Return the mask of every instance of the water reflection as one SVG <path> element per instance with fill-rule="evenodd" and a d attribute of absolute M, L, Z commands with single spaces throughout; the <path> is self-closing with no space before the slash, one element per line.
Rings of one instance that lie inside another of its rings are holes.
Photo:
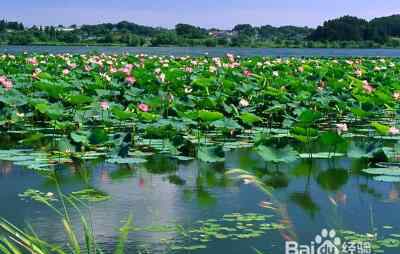
<path fill-rule="evenodd" d="M 393 184 L 391 188 L 388 193 L 388 200 L 391 202 L 398 202 L 399 200 L 399 194 L 400 188 L 400 184 L 396 183 L 398 184 Z"/>
<path fill-rule="evenodd" d="M 368 221 L 370 217 L 367 206 L 374 206 L 375 225 L 400 225 L 400 218 L 386 213 L 400 208 L 399 201 L 400 184 L 386 184 L 372 181 L 359 173 L 366 163 L 361 160 L 351 160 L 346 158 L 334 160 L 303 160 L 287 165 L 271 166 L 266 164 L 248 150 L 236 150 L 226 154 L 226 163 L 208 164 L 196 161 L 182 162 L 162 156 L 149 157 L 147 163 L 140 165 L 114 165 L 99 161 L 77 162 L 56 168 L 56 177 L 65 194 L 91 186 L 112 195 L 110 201 L 90 204 L 90 214 L 96 231 L 98 242 L 107 249 L 115 245 L 118 234 L 116 230 L 131 213 L 134 217 L 134 223 L 138 226 L 180 225 L 191 226 L 199 219 L 219 218 L 225 214 L 236 212 L 245 213 L 249 212 L 273 214 L 275 222 L 287 226 L 278 233 L 268 235 L 268 241 L 263 237 L 254 240 L 233 242 L 220 241 L 210 246 L 208 250 L 200 253 L 220 253 L 227 249 L 232 253 L 247 253 L 251 245 L 263 249 L 270 249 L 271 242 L 275 242 L 272 253 L 281 251 L 284 240 L 302 239 L 311 240 L 320 229 L 334 223 L 341 227 L 366 232 L 370 230 Z M 44 192 L 55 192 L 54 182 L 45 177 L 21 169 L 8 162 L 0 162 L 0 186 L 5 186 L 0 195 L 0 203 L 8 203 L 8 209 L 15 212 L 8 212 L 0 207 L 0 215 L 20 224 L 30 222 L 39 234 L 51 241 L 63 241 L 63 229 L 58 217 L 46 208 L 20 199 L 16 196 L 28 188 L 38 189 Z M 141 232 L 130 235 L 128 245 L 133 254 L 141 246 L 146 246 L 153 250 L 163 251 L 160 238 L 180 238 L 175 232 Z M 265 184 L 274 188 L 272 195 L 266 195 L 253 186 L 234 181 L 224 173 L 229 168 L 243 168 L 253 173 Z"/>
<path fill-rule="evenodd" d="M 10 174 L 11 174 L 13 167 L 11 162 L 4 161 L 0 161 L 0 176 L 6 176 Z"/>
<path fill-rule="evenodd" d="M 310 193 L 307 191 L 303 192 L 299 192 L 291 193 L 289 199 L 294 203 L 300 208 L 304 210 L 311 218 L 315 218 L 316 214 L 320 211 L 318 204 L 316 204 L 312 198 Z"/>
<path fill-rule="evenodd" d="M 347 170 L 343 169 L 330 169 L 319 173 L 316 179 L 317 183 L 325 190 L 331 192 L 339 191 L 345 185 L 346 185 L 349 179 L 349 175 Z"/>

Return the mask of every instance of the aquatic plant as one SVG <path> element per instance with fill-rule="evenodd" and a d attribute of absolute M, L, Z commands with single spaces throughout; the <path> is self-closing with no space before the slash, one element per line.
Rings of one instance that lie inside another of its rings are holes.
<path fill-rule="evenodd" d="M 0 218 L 0 229 L 4 232 L 0 236 L 0 251 L 6 254 L 18 254 L 27 252 L 35 254 L 48 254 L 52 253 L 67 254 L 77 254 L 86 253 L 90 254 L 103 253 L 101 249 L 97 244 L 92 222 L 81 208 L 88 209 L 88 206 L 82 200 L 93 201 L 103 201 L 109 197 L 102 192 L 92 189 L 88 189 L 77 192 L 73 192 L 71 195 L 67 196 L 62 193 L 56 178 L 52 178 L 56 183 L 58 194 L 50 193 L 45 194 L 35 190 L 28 190 L 19 196 L 23 198 L 29 198 L 50 208 L 59 216 L 64 229 L 66 239 L 65 246 L 49 243 L 42 239 L 31 227 L 29 231 L 22 230 L 3 218 Z M 117 254 L 124 254 L 124 247 L 128 234 L 132 227 L 132 217 L 129 217 L 125 224 L 120 230 L 119 240 L 114 253 Z M 81 240 L 75 230 L 77 225 L 72 222 L 70 215 L 71 209 L 79 215 L 79 225 L 83 230 L 83 235 Z"/>
<path fill-rule="evenodd" d="M 21 132 L 25 138 L 34 133 L 50 137 L 63 146 L 52 146 L 50 152 L 60 151 L 67 157 L 85 157 L 82 151 L 101 151 L 110 158 L 113 150 L 121 146 L 120 133 L 132 135 L 131 141 L 123 144 L 125 150 L 141 150 L 140 141 L 146 139 L 156 139 L 168 140 L 174 149 L 172 156 L 202 156 L 204 148 L 192 150 L 189 146 L 222 144 L 231 138 L 246 140 L 251 144 L 255 130 L 270 131 L 275 127 L 285 129 L 288 137 L 304 143 L 306 152 L 312 157 L 311 145 L 320 139 L 329 149 L 322 151 L 334 156 L 345 141 L 341 139 L 352 129 L 351 125 L 369 121 L 379 135 L 397 136 L 396 117 L 392 117 L 398 101 L 398 88 L 393 80 L 400 63 L 395 59 L 306 59 L 285 59 L 260 57 L 248 58 L 239 58 L 228 56 L 217 61 L 208 57 L 163 57 L 140 55 L 107 55 L 103 54 L 73 55 L 68 54 L 58 55 L 36 54 L 32 55 L 3 55 L 0 59 L 0 127 L 4 133 Z M 391 116 L 390 122 L 378 115 Z M 362 78 L 357 74 L 357 70 L 363 70 Z"/>
<path fill-rule="evenodd" d="M 363 158 L 370 168 L 363 171 L 378 181 L 398 182 L 399 141 L 398 104 L 400 98 L 397 77 L 400 70 L 400 60 L 375 58 L 327 59 L 268 58 L 264 57 L 242 58 L 231 56 L 215 59 L 206 56 L 196 57 L 169 57 L 138 55 L 116 55 L 96 54 L 80 55 L 60 54 L 8 55 L 0 55 L 0 121 L 1 141 L 0 160 L 10 161 L 49 177 L 64 164 L 76 165 L 83 161 L 99 159 L 114 164 L 124 164 L 129 167 L 151 163 L 149 156 L 159 154 L 172 158 L 174 162 L 197 159 L 203 163 L 223 165 L 226 151 L 243 148 L 256 152 L 265 164 L 264 172 L 269 172 L 269 162 L 278 165 L 314 159 L 327 159 L 334 164 L 337 157 Z M 43 193 L 31 189 L 20 195 L 48 205 L 61 216 L 72 253 L 100 253 L 86 218 L 82 217 L 81 223 L 86 233 L 84 241 L 78 241 L 65 206 L 70 205 L 80 213 L 82 199 L 91 202 L 108 200 L 109 195 L 88 185 L 70 195 Z M 257 237 L 270 227 L 281 230 L 285 237 L 295 238 L 288 222 L 281 229 L 280 224 L 260 226 L 247 233 L 239 232 L 244 225 L 234 226 L 239 231 L 226 233 L 232 229 L 208 220 L 191 232 L 208 236 L 198 237 L 194 245 L 175 244 L 175 249 L 192 250 L 204 248 L 206 240 Z M 259 205 L 274 212 L 289 222 L 285 207 L 273 197 L 271 185 L 279 180 L 274 186 L 283 186 L 291 180 L 278 170 L 264 178 L 251 172 L 237 170 L 228 172 L 245 184 L 253 184 L 266 193 L 268 198 Z M 1 239 L 0 249 L 17 254 L 19 248 L 38 253 L 63 252 L 60 247 L 45 243 L 34 233 L 23 232 L 6 221 L 1 221 L 1 226 L 10 236 Z M 322 188 L 334 192 L 347 182 L 349 172 L 335 167 L 325 172 L 313 172 L 307 168 L 307 175 L 313 174 Z M 293 193 L 289 200 L 313 214 L 318 208 L 307 191 Z M 196 190 L 186 191 L 198 199 L 199 203 L 209 205 L 215 203 L 214 197 L 202 187 L 205 176 L 196 177 Z M 129 219 L 122 230 L 118 253 L 122 253 L 128 232 L 133 228 Z M 122 170 L 112 173 L 111 179 L 119 179 L 132 174 L 132 170 Z M 168 182 L 184 187 L 185 182 L 176 175 L 168 175 Z M 289 173 L 296 177 L 305 173 L 304 169 L 296 169 Z M 234 217 L 235 222 L 246 215 Z M 180 228 L 182 234 L 190 229 Z M 161 169 L 153 168 L 153 172 L 158 173 Z M 84 242 L 86 252 L 79 242 Z M 221 185 L 227 180 L 220 178 Z"/>

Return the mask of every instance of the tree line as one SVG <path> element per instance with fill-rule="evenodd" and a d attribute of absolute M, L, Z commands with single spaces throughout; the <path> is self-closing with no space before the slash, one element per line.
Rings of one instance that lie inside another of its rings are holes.
<path fill-rule="evenodd" d="M 94 45 L 103 44 L 108 45 L 113 44 L 131 46 L 201 46 L 214 47 L 218 46 L 229 47 L 352 47 L 400 47 L 400 15 L 392 15 L 392 16 L 376 18 L 370 21 L 352 16 L 346 16 L 327 21 L 315 29 L 307 27 L 291 26 L 276 27 L 267 25 L 257 27 L 249 24 L 239 24 L 230 30 L 224 30 L 213 28 L 209 29 L 187 24 L 178 24 L 172 29 L 146 26 L 126 21 L 114 24 L 108 23 L 93 25 L 83 25 L 79 27 L 75 25 L 67 27 L 61 26 L 39 26 L 25 27 L 22 23 L 0 20 L 0 44 L 18 45 L 41 44 L 75 44 Z"/>
<path fill-rule="evenodd" d="M 327 21 L 321 26 L 317 27 L 317 29 L 311 33 L 308 39 L 316 41 L 373 41 L 379 43 L 385 43 L 396 37 L 400 37 L 400 15 L 393 15 L 386 17 L 376 18 L 370 21 L 352 16 L 346 16 L 336 19 Z"/>

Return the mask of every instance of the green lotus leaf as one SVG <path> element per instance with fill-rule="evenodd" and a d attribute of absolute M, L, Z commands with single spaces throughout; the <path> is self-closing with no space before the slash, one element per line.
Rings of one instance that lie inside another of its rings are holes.
<path fill-rule="evenodd" d="M 297 151 L 295 151 L 293 147 L 289 146 L 289 145 L 283 148 L 278 149 L 261 145 L 260 145 L 256 147 L 256 152 L 262 157 L 264 161 L 268 162 L 281 163 L 290 163 L 295 161 L 298 159 L 298 155 Z"/>
<path fill-rule="evenodd" d="M 214 111 L 202 110 L 201 109 L 198 113 L 198 117 L 203 121 L 207 122 L 211 122 L 219 120 L 225 117 L 224 116 L 222 113 Z"/>
<path fill-rule="evenodd" d="M 240 117 L 241 120 L 245 123 L 249 125 L 252 125 L 259 122 L 262 122 L 262 118 L 261 118 L 258 116 L 252 113 L 251 113 L 245 112 L 247 113 L 243 113 Z"/>

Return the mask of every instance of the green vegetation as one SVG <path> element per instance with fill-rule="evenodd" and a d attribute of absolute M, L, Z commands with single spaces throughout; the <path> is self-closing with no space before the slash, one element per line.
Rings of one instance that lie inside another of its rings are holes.
<path fill-rule="evenodd" d="M 319 26 L 309 37 L 310 40 L 317 41 L 351 43 L 369 45 L 373 46 L 377 44 L 382 45 L 386 45 L 389 47 L 400 47 L 400 41 L 398 38 L 400 37 L 400 15 L 394 15 L 389 17 L 375 18 L 369 22 L 363 19 L 360 19 L 356 17 L 346 16 L 325 22 L 323 26 Z"/>
<path fill-rule="evenodd" d="M 89 160 L 105 161 L 110 164 L 138 165 L 151 162 L 149 155 L 162 155 L 176 162 L 196 159 L 206 165 L 226 161 L 226 151 L 243 148 L 254 153 L 256 161 L 264 161 L 265 171 L 275 168 L 275 172 L 261 179 L 257 173 L 237 169 L 228 172 L 227 176 L 235 176 L 240 183 L 256 185 L 269 198 L 259 206 L 271 210 L 286 221 L 285 225 L 264 221 L 270 216 L 258 214 L 230 214 L 218 219 L 205 220 L 190 228 L 171 225 L 139 229 L 143 231 L 173 230 L 182 236 L 181 241 L 166 238 L 165 242 L 171 249 L 187 251 L 205 248 L 209 241 L 246 239 L 259 237 L 269 230 L 283 230 L 287 236 L 293 235 L 285 209 L 273 196 L 274 187 L 287 185 L 288 178 L 279 172 L 281 166 L 303 160 L 324 159 L 334 163 L 337 158 L 344 157 L 362 159 L 368 167 L 361 172 L 376 182 L 399 182 L 399 142 L 400 60 L 379 58 L 302 59 L 292 58 L 285 59 L 260 57 L 242 58 L 229 54 L 223 58 L 132 55 L 89 54 L 85 55 L 53 54 L 15 55 L 5 54 L 0 57 L 0 129 L 5 146 L 0 152 L 0 160 L 9 161 L 50 178 L 65 164 L 80 165 Z M 34 233 L 26 233 L 4 220 L 0 221 L 5 236 L 0 238 L 0 250 L 6 253 L 18 254 L 20 248 L 32 253 L 101 253 L 89 222 L 79 209 L 89 202 L 106 202 L 114 197 L 89 185 L 86 171 L 77 165 L 86 181 L 83 189 L 64 194 L 58 189 L 57 195 L 29 189 L 20 195 L 47 205 L 59 215 L 67 237 L 69 249 L 49 244 Z M 203 186 L 227 185 L 227 178 L 213 176 L 204 169 L 197 174 L 196 189 L 188 189 L 185 194 L 196 197 L 199 203 L 214 204 L 216 200 Z M 330 192 L 336 192 L 348 182 L 349 171 L 339 168 L 333 168 L 313 175 L 321 188 Z M 312 218 L 319 209 L 306 191 L 293 193 L 288 200 L 307 210 Z M 115 253 L 123 253 L 128 234 L 137 230 L 129 218 L 120 231 L 121 235 Z M 81 214 L 80 223 L 84 231 L 84 239 L 79 239 L 72 225 L 67 206 Z M 119 180 L 132 174 L 131 170 L 122 169 L 109 175 L 110 180 Z M 312 168 L 302 166 L 293 170 L 292 176 L 311 176 Z M 399 245 L 395 238 L 387 240 L 376 239 L 379 248 Z M 176 175 L 169 175 L 166 180 L 178 186 L 185 186 L 185 180 Z M 247 37 L 254 32 L 248 25 L 235 28 Z M 202 37 L 201 29 L 181 26 L 185 31 Z M 150 167 L 153 173 L 169 170 L 169 166 L 161 162 L 162 168 Z"/>
<path fill-rule="evenodd" d="M 14 22 L 0 21 L 0 43 L 12 45 L 104 45 L 127 46 L 182 46 L 231 47 L 266 47 L 311 48 L 372 48 L 383 47 L 396 48 L 400 47 L 400 15 L 393 15 L 374 19 L 369 22 L 360 18 L 347 16 L 327 21 L 316 29 L 306 27 L 288 26 L 275 27 L 268 25 L 257 27 L 247 24 L 238 24 L 231 30 L 224 30 L 213 28 L 209 29 L 198 27 L 188 24 L 177 24 L 174 29 L 156 28 L 123 21 L 116 24 L 107 23 L 96 25 L 83 25 L 79 27 L 75 25 L 67 27 L 61 26 L 39 26 L 25 27 L 20 23 Z"/>
<path fill-rule="evenodd" d="M 396 158 L 397 147 L 383 149 L 380 145 L 369 151 L 350 143 L 345 137 L 355 124 L 361 124 L 370 132 L 376 132 L 377 138 L 396 141 L 399 132 L 396 121 L 400 91 L 396 78 L 400 70 L 400 62 L 396 59 L 274 59 L 257 57 L 241 59 L 229 54 L 226 58 L 157 57 L 140 55 L 109 56 L 105 55 L 4 55 L 0 61 L 0 129 L 12 135 L 16 135 L 17 149 L 0 150 L 0 158 L 40 171 L 47 171 L 57 164 L 80 159 L 87 160 L 102 157 L 109 163 L 124 164 L 142 164 L 147 162 L 145 155 L 146 149 L 163 153 L 180 160 L 195 158 L 211 163 L 224 161 L 224 151 L 235 148 L 256 146 L 255 150 L 265 162 L 289 163 L 302 158 L 332 158 L 347 155 L 372 158 L 380 150 L 389 158 Z M 283 142 L 272 145 L 268 139 L 272 136 L 286 137 L 300 143 L 305 148 L 299 151 Z M 45 139 L 50 140 L 46 145 L 36 150 L 36 141 Z M 317 151 L 311 151 L 316 142 L 325 149 Z M 366 135 L 362 132 L 353 135 Z"/>
<path fill-rule="evenodd" d="M 48 207 L 58 214 L 64 230 L 67 248 L 57 245 L 49 243 L 39 237 L 33 229 L 26 232 L 18 228 L 8 221 L 4 219 L 0 219 L 0 229 L 3 233 L 0 237 L 0 252 L 6 254 L 19 254 L 28 252 L 34 254 L 50 254 L 54 253 L 63 254 L 75 254 L 86 253 L 90 254 L 103 253 L 101 249 L 97 244 L 94 231 L 90 219 L 85 217 L 84 212 L 81 207 L 87 210 L 86 204 L 81 200 L 73 195 L 69 197 L 64 195 L 59 191 L 57 198 L 48 198 L 55 196 L 53 193 L 44 194 L 34 190 L 29 190 L 21 196 L 29 198 Z M 132 227 L 132 218 L 130 217 L 120 229 L 119 242 L 113 253 L 118 254 L 123 254 L 127 236 Z M 78 234 L 70 215 L 73 210 L 79 214 L 79 225 L 83 230 L 83 235 L 81 239 L 79 234 Z M 55 202 L 61 202 L 61 208 L 56 207 Z M 51 178 L 55 179 L 54 174 Z"/>

